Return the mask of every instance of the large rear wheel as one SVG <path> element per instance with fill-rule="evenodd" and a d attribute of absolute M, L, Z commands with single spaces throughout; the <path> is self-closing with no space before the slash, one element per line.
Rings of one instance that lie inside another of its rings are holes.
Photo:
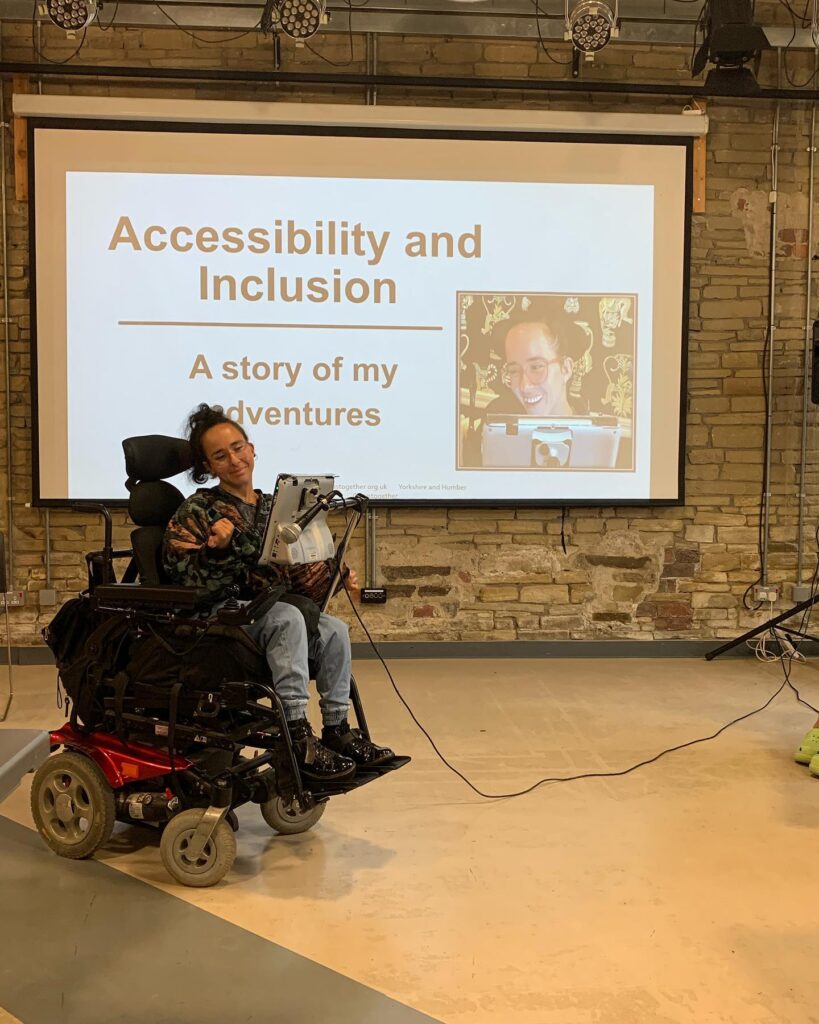
<path fill-rule="evenodd" d="M 59 855 L 67 858 L 78 859 L 89 857 L 110 838 L 115 822 L 115 802 L 113 790 L 98 765 L 87 756 L 73 751 L 64 751 L 51 757 L 42 764 L 35 774 L 31 791 L 31 808 L 36 827 L 48 846 Z"/>

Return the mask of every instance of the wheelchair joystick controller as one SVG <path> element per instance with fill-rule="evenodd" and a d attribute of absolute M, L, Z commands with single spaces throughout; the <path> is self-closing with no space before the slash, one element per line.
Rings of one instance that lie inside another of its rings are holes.
<path fill-rule="evenodd" d="M 250 602 L 237 600 L 240 594 L 239 588 L 232 587 L 227 590 L 228 598 L 222 606 L 216 611 L 216 618 L 222 624 L 234 626 L 245 626 L 251 624 L 264 614 L 281 596 L 285 588 L 280 584 L 274 584 L 256 594 Z"/>

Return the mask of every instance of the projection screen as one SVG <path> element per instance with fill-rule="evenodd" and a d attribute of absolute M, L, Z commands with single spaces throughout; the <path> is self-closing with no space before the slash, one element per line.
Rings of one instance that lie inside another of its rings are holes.
<path fill-rule="evenodd" d="M 252 128 L 36 121 L 30 132 L 34 261 L 33 304 L 36 503 L 125 499 L 122 439 L 139 434 L 181 434 L 187 414 L 200 402 L 219 403 L 246 429 L 258 452 L 257 484 L 271 490 L 277 473 L 335 473 L 339 488 L 391 504 L 650 504 L 682 501 L 682 416 L 689 233 L 689 139 L 320 128 Z M 174 481 L 188 494 L 194 484 Z"/>

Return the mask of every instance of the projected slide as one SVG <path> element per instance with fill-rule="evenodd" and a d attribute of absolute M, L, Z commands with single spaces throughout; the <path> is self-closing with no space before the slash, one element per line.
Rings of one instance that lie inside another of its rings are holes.
<path fill-rule="evenodd" d="M 180 434 L 187 414 L 199 402 L 219 403 L 242 425 L 258 449 L 257 484 L 270 489 L 278 472 L 336 474 L 339 488 L 393 503 L 403 501 L 646 501 L 677 499 L 683 280 L 685 149 L 678 146 L 475 139 L 264 136 L 56 129 L 36 131 L 36 171 L 39 493 L 41 500 L 124 498 L 121 439 L 143 433 Z M 655 244 L 671 230 L 675 245 Z"/>

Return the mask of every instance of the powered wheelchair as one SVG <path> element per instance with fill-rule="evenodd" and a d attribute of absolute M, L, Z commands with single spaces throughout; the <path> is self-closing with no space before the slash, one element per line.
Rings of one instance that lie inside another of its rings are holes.
<path fill-rule="evenodd" d="M 35 773 L 31 793 L 32 816 L 43 839 L 58 855 L 74 859 L 89 857 L 110 838 L 116 820 L 161 829 L 160 855 L 170 875 L 185 886 L 213 886 L 227 874 L 236 855 L 237 807 L 256 802 L 266 823 L 280 835 L 306 832 L 321 819 L 330 797 L 355 789 L 407 764 L 410 758 L 397 756 L 377 766 L 358 767 L 353 777 L 317 782 L 301 773 L 264 654 L 242 628 L 263 614 L 282 593 L 274 587 L 245 603 L 197 588 L 169 585 L 163 576 L 161 549 L 165 528 L 184 497 L 167 479 L 191 467 L 190 448 L 185 440 L 154 435 L 124 440 L 132 548 L 113 550 L 111 515 L 103 505 L 76 506 L 99 511 L 105 524 L 103 549 L 87 553 L 88 587 L 82 595 L 64 605 L 43 633 L 55 656 L 71 719 L 50 735 L 52 755 Z M 337 549 L 338 566 L 367 499 L 319 498 L 327 509 L 349 509 L 346 528 Z M 351 678 L 351 700 L 360 733 L 370 736 L 356 681 Z M 115 577 L 114 560 L 130 559 L 119 581 Z M 338 569 L 321 607 L 326 606 L 338 580 Z"/>

